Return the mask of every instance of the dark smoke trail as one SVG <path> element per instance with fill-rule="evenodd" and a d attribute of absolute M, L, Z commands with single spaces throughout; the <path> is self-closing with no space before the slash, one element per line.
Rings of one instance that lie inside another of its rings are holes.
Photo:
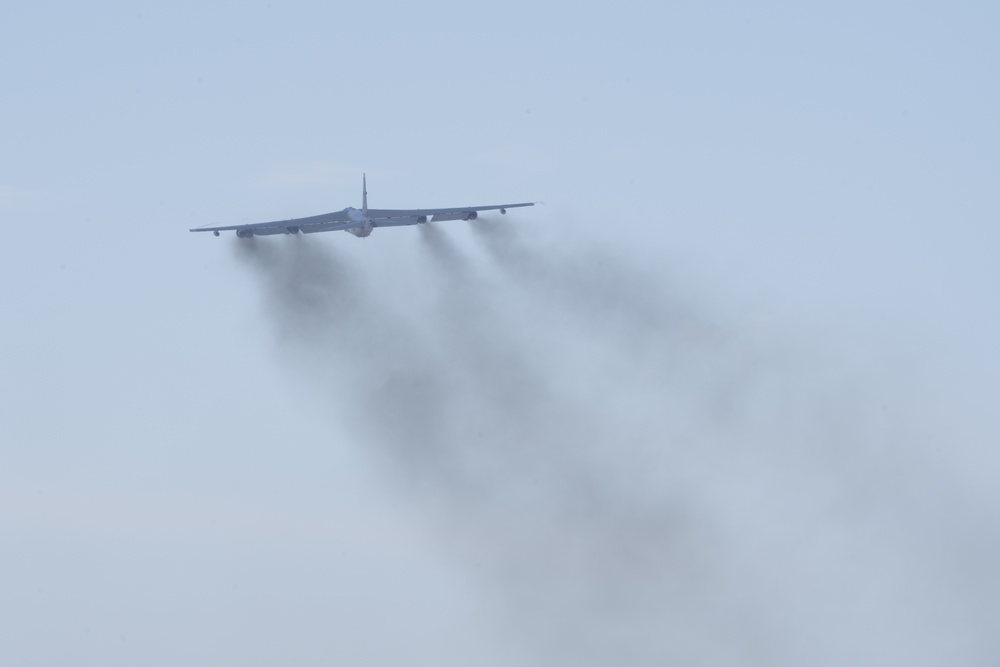
<path fill-rule="evenodd" d="M 437 228 L 421 228 L 425 269 L 405 275 L 432 299 L 418 322 L 409 322 L 397 291 L 368 289 L 375 276 L 338 258 L 313 239 L 269 239 L 240 246 L 241 259 L 262 279 L 267 309 L 284 347 L 337 404 L 353 433 L 394 463 L 394 473 L 465 538 L 460 549 L 492 572 L 512 621 L 538 646 L 542 662 L 573 665 L 751 664 L 939 664 L 945 654 L 981 656 L 982 635 L 955 639 L 960 594 L 939 589 L 931 561 L 906 549 L 896 523 L 909 509 L 884 494 L 870 493 L 861 504 L 853 491 L 887 475 L 867 453 L 877 440 L 858 415 L 853 389 L 814 391 L 814 376 L 837 376 L 819 362 L 765 352 L 715 325 L 704 311 L 661 287 L 663 282 L 607 252 L 539 253 L 499 225 L 476 227 L 502 274 L 494 279 Z M 907 607 L 900 596 L 919 599 Z"/>
<path fill-rule="evenodd" d="M 656 664 L 672 655 L 659 648 L 670 643 L 649 641 L 667 621 L 658 594 L 688 598 L 672 569 L 693 578 L 712 570 L 708 560 L 697 566 L 691 546 L 709 538 L 710 529 L 695 524 L 690 515 L 694 508 L 660 505 L 629 488 L 634 480 L 603 465 L 602 459 L 617 449 L 628 455 L 627 429 L 618 430 L 617 418 L 592 413 L 585 403 L 575 402 L 538 372 L 554 368 L 528 344 L 511 342 L 516 314 L 500 311 L 502 300 L 490 297 L 496 293 L 438 230 L 429 230 L 424 236 L 440 281 L 441 334 L 460 338 L 467 347 L 467 367 L 477 374 L 472 391 L 496 400 L 497 415 L 517 421 L 523 429 L 487 439 L 488 472 L 476 485 L 491 496 L 491 503 L 477 508 L 479 520 L 488 511 L 494 535 L 478 548 L 500 555 L 498 569 L 521 617 L 533 609 L 550 635 L 540 642 L 561 648 L 577 645 L 584 650 L 572 658 L 575 664 L 607 664 L 621 658 L 634 664 Z M 518 382 L 505 385 L 489 372 L 482 373 L 481 360 L 499 357 L 518 372 Z M 492 422 L 489 410 L 477 413 L 477 423 Z M 606 628 L 614 628 L 619 640 L 603 637 Z M 704 607 L 704 602 L 688 599 L 689 609 Z M 613 651 L 597 659 L 597 649 Z M 529 272 L 525 282 L 531 283 L 537 272 Z M 564 308 L 549 313 L 558 319 Z M 585 626 L 588 638 L 577 636 Z M 498 544 L 497 533 L 506 537 Z"/>
<path fill-rule="evenodd" d="M 626 264 L 610 253 L 569 245 L 570 255 L 566 256 L 567 247 L 553 248 L 543 253 L 530 248 L 511 225 L 503 221 L 487 217 L 476 222 L 472 228 L 483 245 L 511 279 L 530 289 L 537 291 L 539 297 L 551 302 L 554 308 L 567 310 L 591 325 L 595 324 L 594 312 L 601 312 L 600 329 L 614 328 L 616 335 L 628 337 L 658 335 L 679 327 L 705 324 L 697 322 L 694 308 L 666 292 L 662 277 L 643 273 L 633 264 Z"/>

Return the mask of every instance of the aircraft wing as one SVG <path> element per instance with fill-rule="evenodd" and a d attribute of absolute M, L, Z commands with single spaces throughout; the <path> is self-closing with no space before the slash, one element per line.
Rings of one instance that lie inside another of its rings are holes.
<path fill-rule="evenodd" d="M 211 232 L 253 230 L 255 235 L 265 235 L 291 233 L 295 229 L 305 233 L 341 230 L 355 228 L 363 224 L 351 219 L 345 210 L 308 217 L 268 222 L 238 225 L 218 226 L 208 226 L 191 229 L 192 232 Z"/>
<path fill-rule="evenodd" d="M 473 219 L 477 216 L 470 215 L 482 211 L 499 210 L 504 211 L 511 208 L 534 206 L 534 202 L 521 203 L 445 208 L 421 209 L 368 209 L 369 218 L 388 220 L 396 218 L 418 218 L 436 216 L 438 220 L 467 219 Z"/>

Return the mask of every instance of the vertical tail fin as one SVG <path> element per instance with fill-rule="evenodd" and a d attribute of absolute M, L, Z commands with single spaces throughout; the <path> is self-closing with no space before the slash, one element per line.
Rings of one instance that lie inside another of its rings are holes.
<path fill-rule="evenodd" d="M 363 174 L 363 194 L 362 211 L 363 215 L 367 220 L 368 214 L 367 191 L 366 182 L 366 176 L 367 175 Z"/>

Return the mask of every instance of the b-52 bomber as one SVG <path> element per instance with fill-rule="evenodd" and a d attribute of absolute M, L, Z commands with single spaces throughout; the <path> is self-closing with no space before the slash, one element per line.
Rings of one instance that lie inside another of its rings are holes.
<path fill-rule="evenodd" d="M 306 234 L 331 231 L 345 231 L 357 237 L 368 237 L 375 228 L 406 226 L 438 221 L 461 220 L 476 220 L 480 211 L 498 210 L 502 215 L 510 208 L 533 206 L 535 203 L 521 203 L 429 209 L 368 209 L 366 176 L 363 175 L 362 209 L 350 207 L 334 212 L 301 218 L 250 224 L 193 228 L 191 232 L 211 232 L 218 237 L 222 231 L 235 231 L 237 237 L 247 239 L 257 236 L 288 234 Z"/>

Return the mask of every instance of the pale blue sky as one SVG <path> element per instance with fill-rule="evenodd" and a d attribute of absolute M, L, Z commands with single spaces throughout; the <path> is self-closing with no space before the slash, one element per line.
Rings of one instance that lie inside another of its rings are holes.
<path fill-rule="evenodd" d="M 876 2 L 810 3 L 495 3 L 44 3 L 6 7 L 0 15 L 0 310 L 0 663 L 25 665 L 240 664 L 552 664 L 536 634 L 560 636 L 536 619 L 527 633 L 512 619 L 522 603 L 499 602 L 490 567 L 468 556 L 467 524 L 422 507 L 382 467 L 383 453 L 341 427 L 338 401 L 295 355 L 268 312 L 268 290 L 234 252 L 235 239 L 187 233 L 189 227 L 307 215 L 360 204 L 361 172 L 367 171 L 372 206 L 411 207 L 540 200 L 546 205 L 507 216 L 533 250 L 578 260 L 595 248 L 688 304 L 740 344 L 765 349 L 806 393 L 826 391 L 834 368 L 873 421 L 846 428 L 866 442 L 902 432 L 927 445 L 871 470 L 946 470 L 930 487 L 967 499 L 995 518 L 997 341 L 998 218 L 1000 9 L 989 3 Z M 440 298 L 418 229 L 392 229 L 362 241 L 342 233 L 307 239 L 339 254 L 386 310 L 415 321 Z M 922 647 L 910 631 L 942 626 L 917 615 L 899 627 L 921 656 L 984 658 L 989 639 L 982 629 Z M 519 350 L 530 365 L 571 374 L 594 352 L 582 335 Z M 800 664 L 809 652 L 777 631 L 759 630 L 765 664 Z M 836 644 L 837 621 L 806 620 L 796 632 L 857 665 L 869 663 Z M 638 409 L 614 402 L 631 391 L 618 370 L 595 372 L 594 390 L 625 416 Z M 871 664 L 915 664 L 898 639 L 870 639 Z M 474 266 L 490 264 L 464 223 L 444 230 Z M 476 293 L 477 303 L 519 303 L 501 273 L 486 271 L 496 292 Z M 533 335 L 528 321 L 556 305 L 511 310 L 511 339 Z M 757 417 L 751 400 L 744 427 L 766 442 L 771 407 Z M 753 607 L 755 587 L 715 594 L 730 608 Z M 767 617 L 778 627 L 803 603 L 791 593 Z M 949 592 L 956 609 L 996 612 L 994 604 Z M 963 569 L 947 550 L 931 565 L 915 562 L 910 571 Z M 690 635 L 712 637 L 723 624 L 714 608 Z M 871 602 L 877 618 L 897 617 L 896 597 Z M 753 661 L 735 648 L 713 655 L 717 665 Z M 698 489 L 725 488 L 728 477 L 703 473 Z M 742 509 L 719 509 L 719 525 L 741 524 Z M 699 401 L 670 391 L 648 413 L 665 410 L 661 401 Z M 920 513 L 908 504 L 900 513 L 919 525 Z M 766 502 L 799 502 L 793 490 Z M 924 537 L 908 532 L 892 548 Z M 754 395 L 769 407 L 779 393 Z"/>

